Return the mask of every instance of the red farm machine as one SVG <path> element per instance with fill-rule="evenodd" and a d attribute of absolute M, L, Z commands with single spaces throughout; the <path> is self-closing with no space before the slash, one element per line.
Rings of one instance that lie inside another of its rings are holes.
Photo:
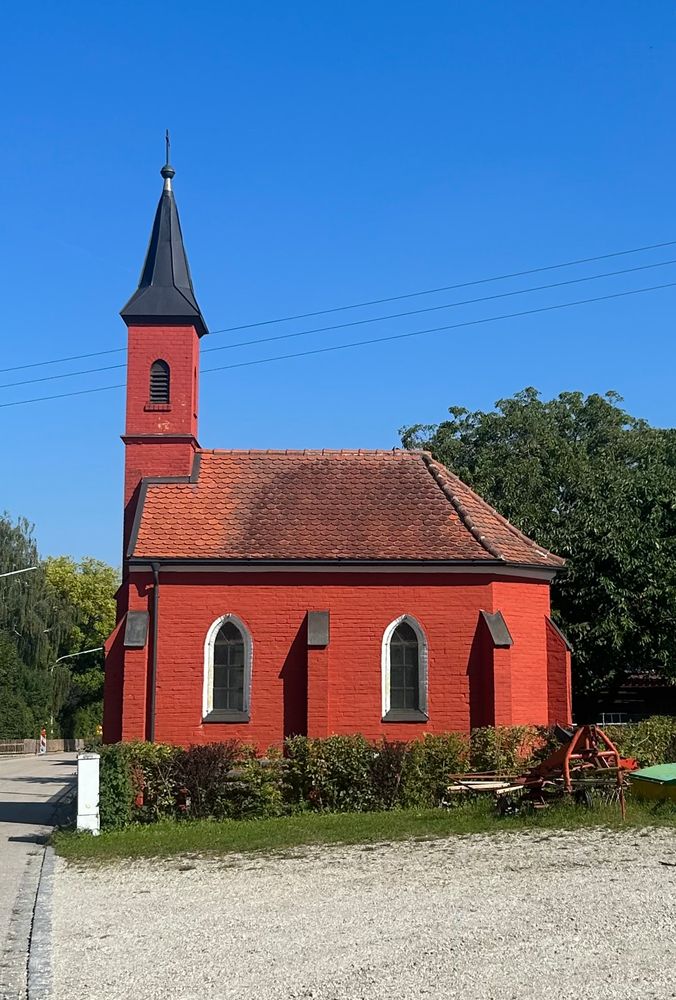
<path fill-rule="evenodd" d="M 451 777 L 448 791 L 451 798 L 461 795 L 491 794 L 495 797 L 500 814 L 506 815 L 526 808 L 540 809 L 559 799 L 569 797 L 579 804 L 591 806 L 595 795 L 606 801 L 617 801 L 624 819 L 625 813 L 625 774 L 639 766 L 632 758 L 623 758 L 606 733 L 598 725 L 588 724 L 569 730 L 557 727 L 556 733 L 562 745 L 542 761 L 520 775 L 508 775 L 490 773 L 455 775 Z"/>

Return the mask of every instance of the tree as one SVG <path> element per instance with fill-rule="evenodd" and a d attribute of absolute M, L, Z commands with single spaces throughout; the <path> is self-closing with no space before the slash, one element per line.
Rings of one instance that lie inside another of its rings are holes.
<path fill-rule="evenodd" d="M 23 519 L 13 520 L 6 514 L 0 517 L 0 574 L 35 566 L 29 573 L 0 577 L 0 738 L 15 739 L 33 736 L 54 716 L 57 731 L 67 736 L 88 736 L 93 734 L 101 717 L 103 684 L 102 653 L 57 661 L 66 655 L 101 645 L 115 624 L 114 594 L 118 584 L 118 574 L 112 567 L 93 559 L 85 559 L 78 563 L 67 557 L 40 560 L 31 525 Z"/>
<path fill-rule="evenodd" d="M 534 388 L 527 388 L 513 397 L 496 402 L 496 410 L 471 412 L 461 407 L 450 407 L 450 418 L 437 425 L 416 425 L 400 431 L 405 448 L 423 447 L 449 467 L 524 532 L 568 561 L 553 585 L 553 613 L 574 647 L 574 690 L 577 714 L 593 715 L 603 692 L 614 693 L 630 673 L 655 669 L 674 673 L 676 661 L 676 502 L 676 431 L 657 429 L 625 412 L 616 393 L 584 395 L 578 392 L 567 392 L 545 402 Z"/>
<path fill-rule="evenodd" d="M 44 567 L 40 561 L 31 525 L 23 519 L 14 521 L 6 514 L 0 517 L 0 574 L 11 573 L 15 570 L 36 567 L 29 572 L 10 576 L 0 576 L 0 730 L 8 740 L 34 736 L 49 718 L 51 677 L 50 666 L 57 657 L 59 646 L 69 626 L 70 610 L 54 592 L 47 581 Z"/>
<path fill-rule="evenodd" d="M 16 740 L 26 738 L 36 733 L 36 719 L 33 709 L 47 713 L 47 698 L 41 698 L 39 690 L 31 690 L 31 675 L 20 658 L 15 644 L 7 633 L 0 632 L 0 740 Z"/>
<path fill-rule="evenodd" d="M 69 626 L 62 637 L 59 656 L 65 656 L 102 646 L 115 624 L 115 593 L 119 585 L 119 576 L 116 570 L 105 563 L 90 557 L 78 562 L 67 556 L 48 558 L 45 563 L 46 577 L 58 601 L 66 605 L 70 611 Z M 68 686 L 53 687 L 55 713 L 60 715 L 61 730 L 68 735 L 79 737 L 93 735 L 102 718 L 103 681 L 103 652 L 99 651 L 63 660 L 62 665 L 68 672 Z"/>
<path fill-rule="evenodd" d="M 44 566 L 40 560 L 31 525 L 24 518 L 13 522 L 6 513 L 0 516 L 0 574 L 10 573 L 18 569 L 37 568 L 27 573 L 0 577 L 0 629 L 12 638 L 23 661 L 39 669 L 46 668 L 52 660 L 70 625 L 69 607 L 54 592 L 47 580 Z"/>

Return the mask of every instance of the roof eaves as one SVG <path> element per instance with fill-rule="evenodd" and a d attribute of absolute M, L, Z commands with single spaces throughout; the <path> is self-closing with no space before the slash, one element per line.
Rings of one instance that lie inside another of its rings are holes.
<path fill-rule="evenodd" d="M 188 557 L 151 554 L 132 556 L 128 561 L 133 565 L 146 565 L 152 562 L 184 567 L 199 566 L 265 567 L 275 566 L 280 568 L 300 566 L 328 568 L 348 567 L 379 567 L 386 568 L 429 567 L 441 569 L 466 568 L 484 569 L 489 573 L 491 569 L 510 570 L 524 570 L 540 572 L 546 575 L 555 573 L 555 567 L 525 562 L 509 562 L 499 559 L 396 559 L 304 558 L 252 558 L 209 556 Z"/>

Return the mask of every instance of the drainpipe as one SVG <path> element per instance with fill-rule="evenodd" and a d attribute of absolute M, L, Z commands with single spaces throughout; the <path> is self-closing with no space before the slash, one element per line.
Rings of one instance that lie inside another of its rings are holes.
<path fill-rule="evenodd" d="M 149 714 L 149 740 L 154 743 L 155 735 L 156 678 L 157 665 L 158 622 L 159 608 L 159 563 L 153 561 L 151 565 L 153 576 L 152 610 L 151 614 L 152 620 L 151 655 L 150 671 Z"/>

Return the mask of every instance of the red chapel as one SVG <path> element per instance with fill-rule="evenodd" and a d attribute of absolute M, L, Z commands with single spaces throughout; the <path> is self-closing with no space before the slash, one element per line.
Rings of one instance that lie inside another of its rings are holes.
<path fill-rule="evenodd" d="M 123 581 L 118 594 L 118 622 L 106 645 L 104 740 L 147 739 L 187 745 L 237 738 L 267 748 L 296 733 L 316 737 L 359 732 L 370 738 L 406 739 L 484 725 L 569 723 L 571 718 L 570 650 L 550 616 L 550 583 L 564 562 L 527 538 L 428 453 L 407 451 L 248 451 L 204 449 L 198 443 L 199 344 L 208 331 L 194 294 L 172 186 L 174 170 L 168 163 L 161 169 L 164 184 L 138 289 L 120 314 L 129 329 L 125 445 Z"/>

